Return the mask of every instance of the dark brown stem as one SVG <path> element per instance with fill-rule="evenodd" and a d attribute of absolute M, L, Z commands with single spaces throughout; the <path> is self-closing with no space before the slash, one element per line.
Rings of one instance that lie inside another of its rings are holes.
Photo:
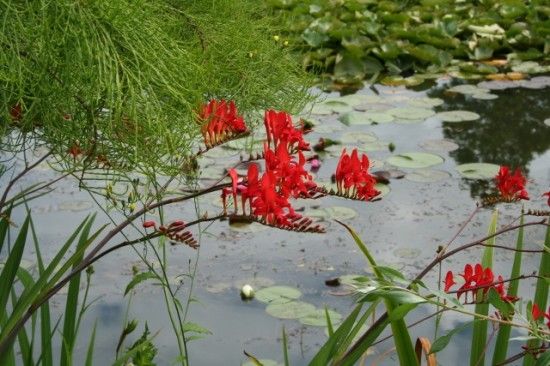
<path fill-rule="evenodd" d="M 21 178 L 42 162 L 52 154 L 52 150 L 47 153 L 31 165 L 27 165 L 18 175 L 11 180 L 10 181 L 6 187 L 2 196 L 0 199 L 0 209 L 1 211 L 4 206 L 9 192 L 15 183 Z"/>

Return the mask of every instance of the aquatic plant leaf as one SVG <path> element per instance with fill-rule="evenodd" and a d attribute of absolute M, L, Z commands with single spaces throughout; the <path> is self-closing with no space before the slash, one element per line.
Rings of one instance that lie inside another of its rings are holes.
<path fill-rule="evenodd" d="M 342 143 L 370 143 L 374 142 L 378 140 L 378 137 L 372 133 L 366 132 L 348 132 L 344 134 L 343 134 L 340 140 L 341 140 Z"/>
<path fill-rule="evenodd" d="M 438 112 L 436 116 L 440 119 L 445 122 L 452 122 L 473 121 L 479 119 L 480 115 L 474 112 L 461 110 L 455 110 L 453 111 Z"/>
<path fill-rule="evenodd" d="M 327 319 L 325 309 L 316 309 L 309 313 L 304 316 L 299 318 L 300 323 L 306 325 L 323 327 L 327 327 Z M 330 318 L 332 324 L 339 324 L 342 319 L 342 315 L 335 311 L 327 309 L 328 314 Z"/>
<path fill-rule="evenodd" d="M 425 141 L 419 145 L 421 147 L 426 150 L 437 151 L 443 151 L 448 152 L 453 151 L 459 148 L 459 145 L 452 141 L 453 140 L 445 139 L 432 139 L 434 140 L 429 140 Z"/>
<path fill-rule="evenodd" d="M 443 163 L 444 159 L 438 155 L 428 153 L 416 152 L 409 152 L 389 157 L 386 162 L 394 166 L 404 168 L 425 168 L 439 164 Z"/>
<path fill-rule="evenodd" d="M 405 179 L 415 182 L 424 183 L 436 182 L 441 181 L 447 179 L 451 177 L 450 173 L 441 170 L 429 169 L 419 169 L 405 175 Z"/>
<path fill-rule="evenodd" d="M 430 117 L 436 114 L 432 109 L 413 107 L 398 107 L 389 110 L 388 113 L 399 119 L 412 120 L 422 120 Z"/>
<path fill-rule="evenodd" d="M 311 304 L 305 302 L 299 301 L 292 301 L 284 303 L 270 303 L 266 308 L 266 312 L 271 316 L 283 319 L 298 319 L 303 317 L 309 314 L 315 310 L 315 306 Z"/>
<path fill-rule="evenodd" d="M 472 179 L 493 179 L 500 169 L 499 165 L 488 163 L 468 163 L 456 166 L 457 171 L 465 178 Z"/>
<path fill-rule="evenodd" d="M 432 108 L 444 104 L 444 102 L 442 99 L 438 98 L 423 97 L 421 98 L 415 98 L 409 101 L 408 105 L 416 107 L 425 108 Z"/>
<path fill-rule="evenodd" d="M 276 304 L 287 303 L 297 299 L 301 297 L 302 293 L 297 289 L 292 287 L 286 286 L 271 286 L 257 291 L 255 297 L 258 301 L 269 304 Z"/>

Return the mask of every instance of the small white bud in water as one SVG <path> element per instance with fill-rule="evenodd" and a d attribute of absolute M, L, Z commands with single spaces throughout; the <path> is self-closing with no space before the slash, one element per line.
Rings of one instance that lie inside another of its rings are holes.
<path fill-rule="evenodd" d="M 253 298 L 254 296 L 254 291 L 251 285 L 246 284 L 241 288 L 241 292 L 240 292 L 242 300 L 249 300 Z"/>

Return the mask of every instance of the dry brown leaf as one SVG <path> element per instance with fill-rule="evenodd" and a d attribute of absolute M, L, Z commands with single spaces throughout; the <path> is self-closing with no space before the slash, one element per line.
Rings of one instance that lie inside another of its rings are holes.
<path fill-rule="evenodd" d="M 423 352 L 426 358 L 427 366 L 437 366 L 437 362 L 435 354 L 429 354 L 431 347 L 431 343 L 426 337 L 420 337 L 416 339 L 415 352 L 419 363 L 421 366 L 421 357 Z"/>
<path fill-rule="evenodd" d="M 494 60 L 481 61 L 485 64 L 492 66 L 496 66 L 498 67 L 507 65 L 508 61 L 504 59 L 492 59 Z"/>

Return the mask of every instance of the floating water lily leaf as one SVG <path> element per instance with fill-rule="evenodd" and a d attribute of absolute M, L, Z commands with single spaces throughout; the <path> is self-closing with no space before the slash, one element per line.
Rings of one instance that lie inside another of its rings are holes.
<path fill-rule="evenodd" d="M 459 93 L 461 94 L 470 95 L 488 93 L 489 91 L 490 90 L 474 85 L 467 84 L 463 84 L 461 85 L 457 85 L 446 90 L 449 92 Z"/>
<path fill-rule="evenodd" d="M 252 277 L 250 278 L 236 280 L 233 285 L 236 289 L 240 289 L 245 285 L 247 284 L 253 287 L 256 291 L 259 289 L 265 288 L 273 285 L 275 283 L 272 279 L 264 277 Z"/>
<path fill-rule="evenodd" d="M 305 216 L 315 218 L 324 219 L 322 220 L 334 219 L 342 221 L 351 219 L 357 216 L 357 212 L 351 208 L 338 206 L 331 207 L 326 207 L 318 209 L 314 209 L 306 211 Z M 336 187 L 333 188 L 336 189 Z"/>
<path fill-rule="evenodd" d="M 367 104 L 362 104 L 354 106 L 354 109 L 361 111 L 374 112 L 372 111 L 381 112 L 386 111 L 394 107 L 395 106 L 391 104 L 379 103 L 365 103 Z"/>
<path fill-rule="evenodd" d="M 414 120 L 420 120 L 428 118 L 436 114 L 432 109 L 413 107 L 399 107 L 397 108 L 389 109 L 388 113 L 399 119 Z"/>
<path fill-rule="evenodd" d="M 367 118 L 371 121 L 378 124 L 388 123 L 394 121 L 394 116 L 388 113 L 372 112 L 368 112 L 367 110 Z"/>
<path fill-rule="evenodd" d="M 439 170 L 429 169 L 419 169 L 407 174 L 405 177 L 408 180 L 415 182 L 425 183 L 436 182 L 447 179 L 451 176 L 448 172 Z"/>
<path fill-rule="evenodd" d="M 532 61 L 526 61 L 516 65 L 512 66 L 511 70 L 518 72 L 526 73 L 529 74 L 546 72 L 547 70 L 546 68 L 541 66 L 538 62 Z"/>
<path fill-rule="evenodd" d="M 421 98 L 414 98 L 407 103 L 411 106 L 425 108 L 431 108 L 442 105 L 444 102 L 442 99 L 438 98 L 423 97 Z"/>
<path fill-rule="evenodd" d="M 291 301 L 284 303 L 270 303 L 266 308 L 266 312 L 270 315 L 282 319 L 296 319 L 301 318 L 314 311 L 316 306 L 305 302 L 297 301 Z"/>
<path fill-rule="evenodd" d="M 378 184 L 375 184 L 375 189 L 381 192 L 380 193 L 380 194 L 376 196 L 376 200 L 377 199 L 381 198 L 387 195 L 391 190 L 389 186 L 389 185 L 384 184 L 380 183 L 376 183 Z"/>
<path fill-rule="evenodd" d="M 383 99 L 378 96 L 374 95 L 356 94 L 349 94 L 351 95 L 342 96 L 333 100 L 338 100 L 343 102 L 351 106 L 355 106 L 367 103 L 376 103 L 381 101 Z"/>
<path fill-rule="evenodd" d="M 203 160 L 203 158 L 208 158 L 213 159 L 229 157 L 237 155 L 239 153 L 237 150 L 229 148 L 217 147 L 208 151 L 202 155 L 201 160 L 201 164 Z"/>
<path fill-rule="evenodd" d="M 374 142 L 369 142 L 362 145 L 361 144 L 360 150 L 363 151 L 367 152 L 376 151 L 383 151 L 388 150 L 389 142 L 385 141 L 372 141 Z"/>
<path fill-rule="evenodd" d="M 372 133 L 364 132 L 346 132 L 348 133 L 343 134 L 340 140 L 341 140 L 342 143 L 369 143 L 374 142 L 378 140 L 377 136 Z"/>
<path fill-rule="evenodd" d="M 471 97 L 475 99 L 482 100 L 493 100 L 498 98 L 498 95 L 489 93 L 479 93 L 477 94 L 472 94 Z"/>
<path fill-rule="evenodd" d="M 444 159 L 437 155 L 428 153 L 416 152 L 409 152 L 389 157 L 386 162 L 394 166 L 404 168 L 425 168 L 439 164 L 443 163 Z"/>
<path fill-rule="evenodd" d="M 403 248 L 397 248 L 393 253 L 396 257 L 404 259 L 414 259 L 418 257 L 422 252 L 420 249 L 416 248 L 405 247 Z"/>
<path fill-rule="evenodd" d="M 456 166 L 457 171 L 464 177 L 470 179 L 491 179 L 495 177 L 499 170 L 501 166 L 495 164 L 487 163 L 469 163 Z"/>
<path fill-rule="evenodd" d="M 327 326 L 327 321 L 326 314 L 324 309 L 317 309 L 298 319 L 301 323 L 305 325 L 316 326 L 322 327 Z M 333 326 L 338 324 L 341 322 L 342 316 L 341 314 L 335 311 L 329 309 L 328 312 L 331 323 Z"/>
<path fill-rule="evenodd" d="M 538 77 L 534 77 L 529 80 L 523 80 L 520 82 L 518 82 L 522 87 L 530 89 L 543 89 L 550 86 L 550 77 L 548 76 L 536 76 Z M 550 67 L 549 70 L 547 71 L 550 71 Z"/>
<path fill-rule="evenodd" d="M 420 144 L 419 146 L 427 150 L 436 151 L 444 151 L 448 152 L 453 151 L 459 148 L 459 145 L 452 141 L 453 140 L 445 139 L 435 139 L 431 140 L 428 140 Z"/>
<path fill-rule="evenodd" d="M 367 113 L 353 111 L 344 114 L 338 118 L 339 121 L 348 126 L 361 125 L 368 125 L 373 124 L 373 120 L 369 119 Z"/>
<path fill-rule="evenodd" d="M 258 301 L 269 304 L 280 304 L 287 303 L 291 301 L 295 300 L 301 297 L 302 293 L 297 289 L 292 287 L 286 286 L 271 286 L 257 291 L 255 297 Z"/>
<path fill-rule="evenodd" d="M 437 113 L 437 117 L 441 119 L 442 121 L 447 122 L 452 122 L 473 121 L 479 119 L 480 115 L 474 112 L 461 110 L 457 110 L 453 111 L 449 111 L 441 112 Z"/>
<path fill-rule="evenodd" d="M 234 231 L 242 233 L 254 233 L 262 231 L 267 229 L 267 226 L 254 222 L 250 223 L 242 222 L 232 222 L 229 226 L 232 231 Z"/>

